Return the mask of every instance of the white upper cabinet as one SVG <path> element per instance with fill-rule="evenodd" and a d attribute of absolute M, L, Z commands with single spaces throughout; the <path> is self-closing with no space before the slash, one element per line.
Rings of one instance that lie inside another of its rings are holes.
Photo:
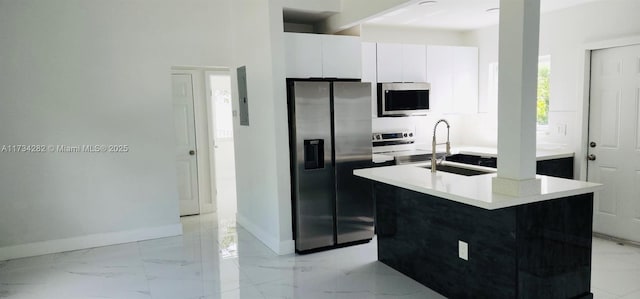
<path fill-rule="evenodd" d="M 286 76 L 289 78 L 299 78 L 322 77 L 322 42 L 321 38 L 314 34 L 290 33 L 285 33 L 284 37 L 286 72 Z"/>
<path fill-rule="evenodd" d="M 378 82 L 426 82 L 426 45 L 401 44 L 383 43 L 377 43 L 377 70 Z"/>
<path fill-rule="evenodd" d="M 361 44 L 362 52 L 362 75 L 361 82 L 370 82 L 371 84 L 372 106 L 371 104 L 372 112 L 372 117 L 377 117 L 377 86 L 376 55 L 376 43 L 370 42 L 364 42 Z"/>
<path fill-rule="evenodd" d="M 453 50 L 454 55 L 453 68 L 453 102 L 452 112 L 459 113 L 478 113 L 478 48 L 472 47 L 455 47 Z"/>
<path fill-rule="evenodd" d="M 368 42 L 364 42 L 361 44 L 362 52 L 361 60 L 362 64 L 362 79 L 361 77 L 362 82 L 373 82 L 373 83 L 377 82 L 376 61 L 376 43 Z"/>
<path fill-rule="evenodd" d="M 361 79 L 362 64 L 361 66 L 361 50 L 360 39 L 357 37 L 300 33 L 285 33 L 284 37 L 286 72 L 286 78 L 293 78 L 327 77 Z"/>
<path fill-rule="evenodd" d="M 361 78 L 362 65 L 361 64 L 361 45 L 360 38 L 351 36 L 331 35 L 321 35 L 322 41 L 322 57 L 323 77 L 348 78 L 352 79 Z"/>
<path fill-rule="evenodd" d="M 478 110 L 478 49 L 474 47 L 440 46 L 427 46 L 427 82 L 431 83 L 430 92 L 430 99 L 432 110 L 447 113 L 476 113 Z"/>
<path fill-rule="evenodd" d="M 402 60 L 402 44 L 377 43 L 377 74 L 378 82 L 402 82 L 403 65 Z"/>
<path fill-rule="evenodd" d="M 431 86 L 429 95 L 430 103 L 430 108 L 434 111 L 443 112 L 447 112 L 451 110 L 453 83 L 453 68 L 452 61 L 454 60 L 452 51 L 446 46 L 428 46 L 427 51 L 427 79 Z"/>
<path fill-rule="evenodd" d="M 422 45 L 402 44 L 402 82 L 427 82 L 426 59 L 426 45 Z"/>

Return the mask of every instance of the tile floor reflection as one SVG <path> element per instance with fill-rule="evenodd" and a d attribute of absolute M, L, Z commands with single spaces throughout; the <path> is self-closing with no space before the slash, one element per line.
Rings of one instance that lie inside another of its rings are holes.
<path fill-rule="evenodd" d="M 169 299 L 230 298 L 445 298 L 390 268 L 376 261 L 375 241 L 367 244 L 307 255 L 277 256 L 245 230 L 236 226 L 233 220 L 217 221 L 215 214 L 183 218 L 184 236 L 174 237 L 0 262 L 0 298 L 165 298 Z M 621 246 L 606 240 L 594 239 L 593 274 L 592 288 L 596 298 L 640 298 L 640 248 Z"/>

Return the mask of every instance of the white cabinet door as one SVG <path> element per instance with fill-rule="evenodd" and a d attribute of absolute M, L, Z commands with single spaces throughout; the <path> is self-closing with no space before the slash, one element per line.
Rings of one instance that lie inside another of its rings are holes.
<path fill-rule="evenodd" d="M 323 76 L 322 55 L 322 40 L 317 34 L 285 33 L 284 37 L 286 72 L 286 78 L 298 78 L 321 77 Z"/>
<path fill-rule="evenodd" d="M 402 44 L 378 43 L 377 46 L 377 76 L 378 82 L 403 82 L 402 59 Z"/>
<path fill-rule="evenodd" d="M 478 109 L 478 49 L 474 47 L 436 46 L 427 46 L 427 77 L 428 81 L 431 85 L 430 94 L 430 98 L 432 110 L 445 113 L 476 113 Z"/>
<path fill-rule="evenodd" d="M 453 67 L 451 63 L 453 59 L 453 53 L 449 46 L 428 46 L 427 51 L 427 80 L 430 84 L 430 107 L 432 111 L 439 112 L 446 112 L 451 111 L 453 92 Z"/>
<path fill-rule="evenodd" d="M 456 113 L 478 113 L 478 49 L 474 47 L 454 47 L 453 52 L 454 59 L 453 62 L 453 69 L 452 110 Z"/>
<path fill-rule="evenodd" d="M 362 75 L 361 82 L 371 82 L 372 112 L 372 117 L 377 117 L 377 81 L 376 62 L 377 58 L 376 51 L 376 43 L 369 42 L 365 42 L 361 44 L 362 50 Z"/>
<path fill-rule="evenodd" d="M 362 82 L 370 82 L 374 83 L 377 82 L 376 61 L 376 43 L 368 42 L 362 42 L 361 45 L 361 57 L 362 75 L 362 79 L 361 77 Z"/>
<path fill-rule="evenodd" d="M 346 78 L 355 79 L 362 77 L 361 52 L 361 47 L 360 38 L 351 36 L 329 35 L 319 35 L 322 40 L 322 77 Z"/>
<path fill-rule="evenodd" d="M 402 44 L 402 82 L 427 82 L 426 61 L 426 45 L 422 45 Z"/>
<path fill-rule="evenodd" d="M 378 43 L 377 46 L 377 76 L 378 82 L 426 82 L 427 73 L 426 70 L 426 46 L 422 45 Z"/>

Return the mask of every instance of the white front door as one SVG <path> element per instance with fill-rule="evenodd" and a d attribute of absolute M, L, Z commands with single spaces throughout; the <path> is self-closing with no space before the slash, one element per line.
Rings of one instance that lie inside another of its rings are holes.
<path fill-rule="evenodd" d="M 180 208 L 180 216 L 187 215 L 199 214 L 196 149 L 195 127 L 194 114 L 193 84 L 191 74 L 174 73 L 172 77 L 173 101 L 176 150 L 177 179 Z"/>
<path fill-rule="evenodd" d="M 588 181 L 604 183 L 605 189 L 595 194 L 594 219 L 594 231 L 619 238 L 640 242 L 640 71 L 640 45 L 627 46 L 592 51 L 589 129 L 589 146 Z"/>

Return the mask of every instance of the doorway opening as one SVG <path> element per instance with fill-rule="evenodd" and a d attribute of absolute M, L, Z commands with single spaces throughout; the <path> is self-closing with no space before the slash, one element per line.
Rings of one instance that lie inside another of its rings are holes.
<path fill-rule="evenodd" d="M 212 165 L 215 181 L 214 183 L 217 201 L 216 206 L 218 217 L 220 222 L 230 221 L 235 224 L 235 217 L 237 210 L 235 164 L 231 88 L 231 77 L 229 71 L 207 71 L 205 75 L 209 93 L 207 101 L 209 107 L 208 112 L 209 116 L 209 135 L 210 147 L 212 148 L 210 160 Z"/>
<path fill-rule="evenodd" d="M 176 160 L 178 193 L 180 205 L 180 216 L 214 213 L 222 220 L 228 220 L 230 227 L 235 230 L 235 214 L 237 210 L 233 132 L 231 86 L 231 78 L 229 68 L 172 67 L 172 78 L 174 121 L 176 137 Z"/>

